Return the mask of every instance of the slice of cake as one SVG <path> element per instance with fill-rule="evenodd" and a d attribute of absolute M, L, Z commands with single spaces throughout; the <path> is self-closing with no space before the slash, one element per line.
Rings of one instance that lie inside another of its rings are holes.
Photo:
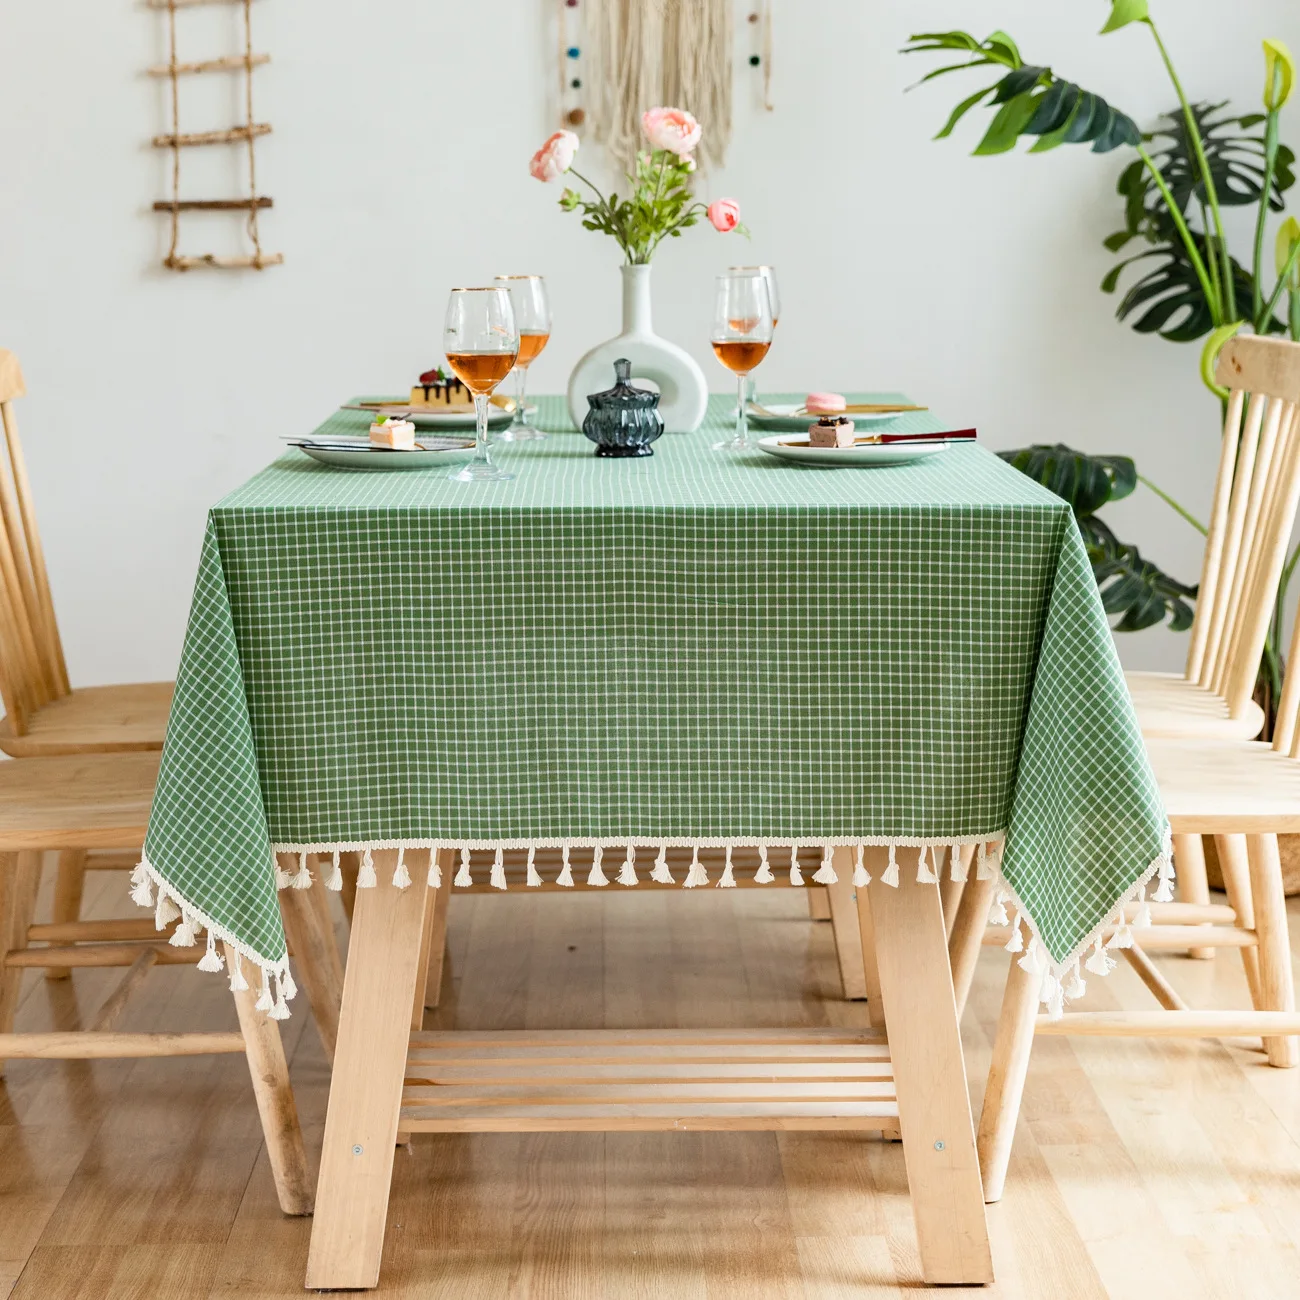
<path fill-rule="evenodd" d="M 415 451 L 416 447 L 414 423 L 408 420 L 381 417 L 369 426 L 369 440 L 372 445 L 391 450 Z"/>
<path fill-rule="evenodd" d="M 809 446 L 814 447 L 843 448 L 853 448 L 856 443 L 856 428 L 854 422 L 842 416 L 823 416 L 818 422 L 809 426 Z"/>
<path fill-rule="evenodd" d="M 464 407 L 472 410 L 473 401 L 471 392 L 458 378 L 438 367 L 420 374 L 418 383 L 411 388 L 409 404 L 413 407 L 435 407 L 441 409 Z"/>

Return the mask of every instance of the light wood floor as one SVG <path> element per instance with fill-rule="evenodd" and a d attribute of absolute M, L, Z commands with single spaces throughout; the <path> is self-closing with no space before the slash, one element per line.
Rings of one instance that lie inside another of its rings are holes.
<path fill-rule="evenodd" d="M 553 1298 L 884 1297 L 921 1291 L 900 1147 L 851 1135 L 689 1134 L 419 1136 L 397 1159 L 380 1295 L 419 1299 L 528 1296 Z M 990 1289 L 945 1288 L 946 1294 L 1036 1299 L 1300 1297 L 1300 1071 L 1270 1071 L 1259 1052 L 1239 1044 L 1043 1039 L 1037 1044 L 1005 1199 L 989 1213 L 998 1283 Z M 310 1223 L 278 1214 L 242 1057 L 141 1062 L 12 1062 L 0 1090 L 0 1300 L 171 1300 L 300 1296 Z M 864 1024 L 863 1005 L 839 1002 L 829 925 L 810 923 L 799 891 L 624 892 L 613 887 L 603 894 L 454 898 L 450 949 L 454 981 L 431 1026 L 495 1027 Z M 234 1015 L 222 978 L 172 968 L 154 973 L 122 1029 L 233 1028 Z M 70 1027 L 94 1013 L 108 976 L 89 970 L 67 985 L 29 976 L 18 1028 Z M 284 1029 L 309 1148 L 319 1149 L 328 1078 L 312 1022 L 301 1002 Z M 978 1106 L 1007 957 L 986 951 L 964 1027 L 974 1099 Z M 1173 982 L 1197 1004 L 1221 1006 L 1244 996 L 1238 960 L 1226 952 L 1213 964 L 1158 958 Z M 1145 1005 L 1146 993 L 1123 964 L 1108 980 L 1089 980 L 1088 1006 Z M 92 914 L 123 913 L 124 877 L 96 880 Z"/>

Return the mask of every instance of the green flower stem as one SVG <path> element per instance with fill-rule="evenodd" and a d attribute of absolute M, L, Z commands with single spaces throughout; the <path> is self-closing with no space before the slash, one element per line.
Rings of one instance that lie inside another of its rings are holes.
<path fill-rule="evenodd" d="M 1208 528 L 1184 507 L 1154 483 L 1143 475 L 1139 473 L 1137 477 L 1139 481 L 1168 505 L 1203 536 L 1208 536 Z"/>
<path fill-rule="evenodd" d="M 1265 326 L 1273 315 L 1300 257 L 1300 241 L 1297 241 L 1292 247 L 1289 257 L 1280 275 L 1270 299 L 1263 312 L 1262 320 Z M 1262 328 L 1257 332 L 1264 332 Z"/>
<path fill-rule="evenodd" d="M 1300 293 L 1293 290 L 1289 292 L 1289 322 L 1290 336 L 1293 341 L 1300 341 Z"/>
<path fill-rule="evenodd" d="M 1267 116 L 1264 148 L 1265 154 L 1265 169 L 1255 233 L 1253 260 L 1253 317 L 1256 331 L 1261 332 L 1264 328 L 1262 289 L 1263 265 L 1266 224 L 1269 208 L 1269 200 L 1274 181 L 1279 140 L 1279 110 L 1271 110 Z"/>
<path fill-rule="evenodd" d="M 1180 101 L 1189 135 L 1194 150 L 1205 191 L 1213 215 L 1218 247 L 1223 260 L 1224 296 L 1220 301 L 1221 308 L 1226 307 L 1226 314 L 1215 321 L 1217 325 L 1229 320 L 1235 320 L 1237 316 L 1232 268 L 1217 195 L 1203 143 L 1195 118 L 1167 49 L 1153 20 L 1147 18 L 1147 23 L 1155 40 L 1168 74 Z"/>
<path fill-rule="evenodd" d="M 1208 211 L 1204 202 L 1200 200 L 1199 205 L 1203 232 L 1204 230 L 1207 246 L 1207 253 L 1211 253 L 1208 259 L 1208 267 L 1216 296 L 1216 300 L 1222 302 L 1223 297 L 1220 271 L 1218 258 L 1212 254 L 1213 240 Z"/>
<path fill-rule="evenodd" d="M 1155 162 L 1140 144 L 1135 148 L 1152 177 L 1182 238 L 1200 282 L 1216 324 L 1222 324 L 1222 302 L 1215 290 L 1190 230 Z"/>

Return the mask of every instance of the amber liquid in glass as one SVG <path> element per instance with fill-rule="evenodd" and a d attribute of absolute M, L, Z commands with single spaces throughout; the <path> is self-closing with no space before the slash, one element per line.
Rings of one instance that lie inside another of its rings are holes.
<path fill-rule="evenodd" d="M 475 394 L 491 393 L 509 373 L 516 363 L 517 352 L 448 352 L 446 358 L 449 366 L 461 381 Z"/>
<path fill-rule="evenodd" d="M 541 331 L 521 331 L 519 349 L 516 364 L 521 367 L 526 367 L 542 352 L 549 340 L 549 332 Z"/>
<path fill-rule="evenodd" d="M 737 374 L 747 374 L 762 362 L 770 348 L 771 341 L 736 340 L 712 341 L 713 351 L 723 365 Z"/>

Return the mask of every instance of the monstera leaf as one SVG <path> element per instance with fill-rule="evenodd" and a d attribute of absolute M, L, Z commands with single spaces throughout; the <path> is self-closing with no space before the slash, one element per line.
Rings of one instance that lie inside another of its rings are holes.
<path fill-rule="evenodd" d="M 966 60 L 932 70 L 918 85 L 951 73 L 992 65 L 1010 69 L 1002 78 L 958 104 L 936 138 L 946 138 L 967 113 L 984 102 L 998 110 L 974 152 L 980 156 L 1011 151 L 1021 136 L 1037 137 L 1030 152 L 1043 152 L 1067 143 L 1091 143 L 1094 152 L 1105 153 L 1125 144 L 1136 145 L 1142 137 L 1134 121 L 1097 95 L 1056 76 L 1050 67 L 1024 64 L 1015 42 L 1004 32 L 995 32 L 982 43 L 964 31 L 913 34 L 904 54 L 961 51 L 969 56 Z"/>
<path fill-rule="evenodd" d="M 1195 598 L 1197 588 L 1184 585 L 1141 557 L 1137 548 L 1121 542 L 1095 513 L 1104 504 L 1130 495 L 1139 480 L 1134 462 L 1126 456 L 1091 456 L 1063 445 L 1040 445 L 998 453 L 1000 457 L 1069 503 L 1075 514 L 1107 614 L 1120 616 L 1114 630 L 1123 632 L 1138 631 L 1168 619 L 1171 630 L 1181 631 L 1190 626 L 1194 613 L 1188 601 Z"/>

